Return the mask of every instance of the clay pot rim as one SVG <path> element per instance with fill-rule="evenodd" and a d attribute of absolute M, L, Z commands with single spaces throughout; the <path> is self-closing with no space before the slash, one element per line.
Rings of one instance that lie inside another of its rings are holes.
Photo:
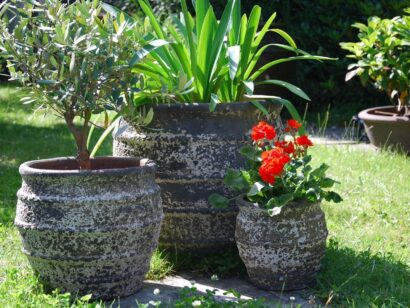
<path fill-rule="evenodd" d="M 395 107 L 391 106 L 382 106 L 380 107 L 375 107 L 366 109 L 360 112 L 358 116 L 361 119 L 365 121 L 389 122 L 410 122 L 410 118 L 405 116 L 397 116 L 379 115 L 373 114 L 371 113 L 377 110 L 384 111 L 389 111 L 393 109 Z"/>
<path fill-rule="evenodd" d="M 233 102 L 221 103 L 217 105 L 215 111 L 211 112 L 209 110 L 210 103 L 199 103 L 195 102 L 191 103 L 172 103 L 154 104 L 150 105 L 156 110 L 165 111 L 190 111 L 211 113 L 223 113 L 230 110 L 246 110 L 250 108 L 255 108 L 257 107 L 247 100 L 243 102 Z M 271 105 L 275 105 L 275 107 L 279 108 L 283 106 L 281 103 L 274 101 L 270 102 L 266 101 L 259 101 L 260 104 L 265 107 Z"/>
<path fill-rule="evenodd" d="M 259 205 L 258 203 L 254 203 L 246 200 L 245 195 L 241 195 L 235 198 L 235 204 L 240 208 L 247 208 L 254 209 L 254 210 L 266 212 L 267 210 Z M 290 202 L 283 207 L 283 209 L 285 209 L 298 208 L 298 209 L 315 205 L 320 204 L 320 202 L 308 202 L 310 201 L 303 199 L 299 199 L 301 200 L 295 200 Z"/>
<path fill-rule="evenodd" d="M 70 176 L 102 176 L 121 175 L 156 172 L 156 165 L 154 161 L 145 158 L 125 157 L 119 157 L 107 156 L 103 157 L 92 158 L 91 162 L 104 165 L 105 164 L 113 163 L 117 166 L 106 168 L 97 168 L 89 170 L 81 170 L 77 168 L 72 168 L 72 166 L 77 166 L 77 164 L 74 157 L 61 157 L 46 159 L 27 161 L 20 165 L 19 170 L 20 175 L 34 175 L 38 176 L 45 175 Z M 47 165 L 58 165 L 67 166 L 67 169 L 60 169 L 47 167 Z M 46 166 L 39 169 L 38 165 Z"/>

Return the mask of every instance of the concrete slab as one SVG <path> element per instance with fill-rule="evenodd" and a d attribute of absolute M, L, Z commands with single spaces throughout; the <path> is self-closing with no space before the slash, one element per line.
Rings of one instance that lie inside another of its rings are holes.
<path fill-rule="evenodd" d="M 243 299 L 265 298 L 270 307 L 293 307 L 300 305 L 299 307 L 317 307 L 318 303 L 314 299 L 312 293 L 308 290 L 288 292 L 274 292 L 261 290 L 255 287 L 243 278 L 232 278 L 216 280 L 206 277 L 196 275 L 191 273 L 170 276 L 160 281 L 145 281 L 142 289 L 137 293 L 131 296 L 121 299 L 114 303 L 113 307 L 129 308 L 138 307 L 138 304 L 147 304 L 151 303 L 150 307 L 154 307 L 153 302 L 160 301 L 166 307 L 172 307 L 172 302 L 178 299 L 180 290 L 185 287 L 191 287 L 193 282 L 199 293 L 206 294 L 206 290 L 212 290 L 216 289 L 216 294 L 215 299 L 218 301 L 234 301 L 235 297 L 231 294 L 227 295 L 224 293 L 232 289 L 240 293 Z M 154 290 L 158 289 L 159 293 Z"/>

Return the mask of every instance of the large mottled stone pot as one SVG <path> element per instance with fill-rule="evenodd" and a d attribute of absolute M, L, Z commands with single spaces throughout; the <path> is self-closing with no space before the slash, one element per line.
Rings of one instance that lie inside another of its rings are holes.
<path fill-rule="evenodd" d="M 149 268 L 150 258 L 157 245 L 163 215 L 159 187 L 155 182 L 155 164 L 145 159 L 104 157 L 92 160 L 92 169 L 87 171 L 76 170 L 77 165 L 73 159 L 65 158 L 33 161 L 22 164 L 19 170 L 23 180 L 22 187 L 17 193 L 18 199 L 15 223 L 20 233 L 23 245 L 23 253 L 27 255 L 30 264 L 48 289 L 58 288 L 65 292 L 76 294 L 93 294 L 94 298 L 108 299 L 133 294 L 140 288 L 144 277 Z"/>
<path fill-rule="evenodd" d="M 159 105 L 154 107 L 154 120 L 147 129 L 137 131 L 123 120 L 118 133 L 114 135 L 114 156 L 142 156 L 147 155 L 158 163 L 157 179 L 161 189 L 165 217 L 160 237 L 161 246 L 188 252 L 213 252 L 234 244 L 235 221 L 237 213 L 236 205 L 224 210 L 214 209 L 207 201 L 210 194 L 216 192 L 227 194 L 223 184 L 223 178 L 227 169 L 241 167 L 244 162 L 237 150 L 248 140 L 247 134 L 258 120 L 265 119 L 263 115 L 252 103 L 221 103 L 214 112 L 209 112 L 209 104 L 187 104 Z M 272 119 L 276 119 L 282 107 L 276 103 L 263 104 L 270 112 Z"/>
<path fill-rule="evenodd" d="M 319 203 L 308 203 L 304 201 L 290 203 L 283 207 L 280 214 L 270 217 L 265 210 L 254 204 L 246 201 L 242 197 L 236 200 L 239 207 L 235 236 L 240 256 L 246 267 L 250 280 L 254 285 L 263 289 L 280 291 L 301 289 L 314 284 L 316 275 L 320 268 L 321 260 L 325 253 L 326 239 L 328 234 L 324 215 Z"/>

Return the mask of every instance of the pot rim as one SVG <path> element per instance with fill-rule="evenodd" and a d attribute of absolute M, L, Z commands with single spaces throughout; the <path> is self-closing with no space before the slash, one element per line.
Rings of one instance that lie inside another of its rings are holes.
<path fill-rule="evenodd" d="M 257 108 L 249 101 L 243 101 L 241 102 L 227 102 L 218 104 L 214 112 L 210 112 L 209 109 L 210 103 L 200 103 L 196 102 L 188 103 L 161 103 L 151 104 L 150 106 L 155 108 L 157 110 L 167 110 L 171 109 L 178 110 L 184 109 L 185 110 L 202 111 L 206 112 L 213 113 L 220 111 L 225 111 L 229 109 L 241 110 L 249 108 L 251 106 Z M 266 101 L 262 100 L 258 102 L 264 106 L 271 105 L 276 105 L 278 108 L 284 106 L 280 102 L 274 101 Z"/>
<path fill-rule="evenodd" d="M 245 195 L 244 194 L 235 198 L 235 204 L 240 208 L 249 208 L 262 211 L 267 211 L 266 209 L 259 205 L 259 203 L 248 201 L 245 199 Z M 300 200 L 295 200 L 290 202 L 284 206 L 282 207 L 285 208 L 289 208 L 293 205 L 299 207 L 312 206 L 316 204 L 320 204 L 320 202 L 310 202 L 306 200 L 302 199 Z"/>
<path fill-rule="evenodd" d="M 361 111 L 358 115 L 359 118 L 365 121 L 389 122 L 410 122 L 410 118 L 405 116 L 390 116 L 371 114 L 370 112 L 378 110 L 382 110 L 391 109 L 394 107 L 392 106 L 378 106 L 380 107 L 375 107 L 366 109 Z"/>
<path fill-rule="evenodd" d="M 138 173 L 153 172 L 157 171 L 155 162 L 146 158 L 125 157 L 105 156 L 90 159 L 93 161 L 108 161 L 112 160 L 125 162 L 129 162 L 131 166 L 126 166 L 118 168 L 105 168 L 88 170 L 72 169 L 64 169 L 36 168 L 35 164 L 60 163 L 68 162 L 72 163 L 75 159 L 74 157 L 60 157 L 45 159 L 27 161 L 20 165 L 19 170 L 20 175 L 48 175 L 81 176 L 88 176 L 121 175 L 134 174 Z M 137 165 L 131 165 L 132 163 Z"/>

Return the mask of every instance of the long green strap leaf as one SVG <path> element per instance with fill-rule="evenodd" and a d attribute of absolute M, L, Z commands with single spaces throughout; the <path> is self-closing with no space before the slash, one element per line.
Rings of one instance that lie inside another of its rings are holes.
<path fill-rule="evenodd" d="M 196 75 L 197 71 L 197 52 L 196 47 L 193 36 L 194 27 L 191 15 L 190 14 L 187 7 L 186 0 L 181 0 L 181 4 L 185 25 L 187 35 L 190 54 L 191 64 L 191 71 L 193 75 Z M 196 79 L 194 84 L 198 85 L 198 81 Z"/>
<path fill-rule="evenodd" d="M 270 62 L 263 66 L 254 73 L 249 79 L 251 80 L 255 80 L 269 68 L 281 63 L 299 60 L 319 60 L 317 61 L 326 60 L 334 60 L 331 58 L 319 56 L 294 56 L 296 57 L 283 58 L 273 61 Z"/>
<path fill-rule="evenodd" d="M 292 117 L 294 119 L 301 123 L 303 123 L 303 121 L 300 115 L 294 106 L 291 102 L 285 99 L 279 97 L 273 96 L 257 95 L 253 95 L 251 96 L 245 96 L 245 98 L 251 101 L 251 102 L 256 100 L 257 101 L 263 100 L 274 101 L 280 102 L 288 111 Z M 304 126 L 302 126 L 299 130 L 300 135 L 301 134 L 306 134 L 306 131 Z M 261 109 L 261 110 L 264 114 L 266 112 Z"/>
<path fill-rule="evenodd" d="M 280 86 L 286 88 L 293 93 L 306 100 L 310 101 L 310 99 L 306 93 L 303 90 L 296 86 L 290 83 L 280 80 L 264 80 L 266 81 L 256 82 L 255 81 L 255 85 L 266 85 L 268 84 Z"/>
<path fill-rule="evenodd" d="M 261 14 L 261 8 L 258 6 L 254 6 L 249 17 L 249 22 L 248 20 L 247 26 L 246 33 L 244 41 L 241 45 L 241 60 L 239 73 L 241 76 L 245 72 L 248 65 L 250 61 L 250 57 L 252 46 L 253 41 L 258 28 Z"/>

